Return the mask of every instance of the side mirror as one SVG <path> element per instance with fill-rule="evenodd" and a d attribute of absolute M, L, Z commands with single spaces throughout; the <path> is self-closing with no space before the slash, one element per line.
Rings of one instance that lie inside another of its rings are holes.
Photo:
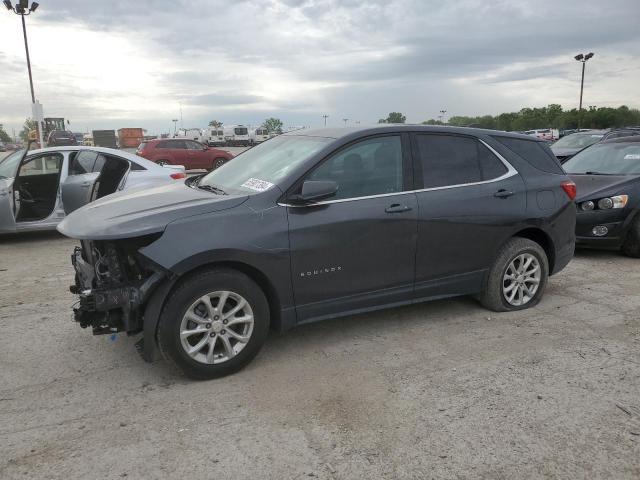
<path fill-rule="evenodd" d="M 289 197 L 289 201 L 299 204 L 306 204 L 321 200 L 335 195 L 338 190 L 338 186 L 336 182 L 332 181 L 318 181 L 306 180 L 302 186 L 301 193 Z"/>

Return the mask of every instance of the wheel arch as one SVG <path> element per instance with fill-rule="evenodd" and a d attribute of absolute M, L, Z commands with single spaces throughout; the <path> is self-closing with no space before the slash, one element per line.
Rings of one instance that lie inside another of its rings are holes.
<path fill-rule="evenodd" d="M 158 342 L 157 337 L 160 315 L 169 296 L 180 284 L 188 279 L 205 271 L 220 268 L 232 269 L 243 273 L 253 280 L 263 291 L 268 302 L 270 314 L 270 328 L 279 331 L 287 328 L 283 323 L 281 305 L 281 301 L 275 287 L 266 275 L 256 267 L 240 261 L 232 260 L 213 261 L 198 265 L 177 275 L 167 278 L 152 294 L 145 307 L 143 327 L 144 343 L 143 358 L 150 362 L 158 358 Z"/>
<path fill-rule="evenodd" d="M 529 227 L 518 231 L 510 238 L 517 237 L 526 238 L 540 245 L 544 250 L 548 260 L 549 266 L 549 272 L 553 272 L 555 265 L 555 246 L 553 241 L 549 234 L 546 233 L 543 229 L 534 227 Z"/>

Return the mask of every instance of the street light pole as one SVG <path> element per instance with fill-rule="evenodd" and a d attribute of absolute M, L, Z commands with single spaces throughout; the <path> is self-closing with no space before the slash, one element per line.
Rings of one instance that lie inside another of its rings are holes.
<path fill-rule="evenodd" d="M 580 130 L 581 124 L 582 109 L 583 93 L 584 81 L 585 69 L 585 65 L 588 60 L 594 56 L 594 52 L 591 52 L 587 54 L 579 54 L 575 56 L 575 60 L 580 61 L 582 64 L 581 84 L 580 91 L 579 112 L 578 117 L 578 130 Z"/>
<path fill-rule="evenodd" d="M 326 115 L 326 114 L 322 116 L 324 120 L 324 125 L 326 128 L 327 121 L 327 117 L 328 119 L 329 115 Z"/>
<path fill-rule="evenodd" d="M 21 16 L 21 18 L 26 55 L 32 104 L 34 106 L 33 111 L 36 112 L 35 105 L 36 102 L 35 97 L 30 59 L 26 29 L 25 16 L 35 12 L 39 5 L 39 2 L 32 2 L 31 6 L 28 6 L 28 0 L 22 0 L 13 6 L 10 0 L 4 0 L 3 3 L 8 10 L 12 11 L 16 14 Z M 43 147 L 43 126 L 36 118 L 35 120 L 39 123 L 38 128 L 40 144 Z"/>

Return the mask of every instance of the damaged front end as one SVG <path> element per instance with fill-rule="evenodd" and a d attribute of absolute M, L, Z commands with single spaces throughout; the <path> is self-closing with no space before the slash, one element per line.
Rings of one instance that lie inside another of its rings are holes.
<path fill-rule="evenodd" d="M 74 309 L 74 317 L 83 329 L 91 326 L 94 335 L 122 332 L 132 335 L 142 331 L 144 308 L 153 291 L 169 273 L 140 254 L 138 250 L 159 238 L 160 233 L 136 238 L 108 241 L 96 241 L 82 240 L 82 247 L 76 247 L 71 257 L 75 272 L 75 284 L 70 287 L 70 291 L 79 296 L 79 302 Z"/>

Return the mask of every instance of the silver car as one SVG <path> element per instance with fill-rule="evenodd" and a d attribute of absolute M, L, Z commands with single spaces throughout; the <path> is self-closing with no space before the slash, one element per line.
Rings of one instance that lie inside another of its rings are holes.
<path fill-rule="evenodd" d="M 154 187 L 183 180 L 186 176 L 183 166 L 169 165 L 163 167 L 136 155 L 123 151 L 100 147 L 65 146 L 31 150 L 22 161 L 24 150 L 17 151 L 0 161 L 0 234 L 27 231 L 54 229 L 65 215 L 94 200 L 124 189 Z"/>

